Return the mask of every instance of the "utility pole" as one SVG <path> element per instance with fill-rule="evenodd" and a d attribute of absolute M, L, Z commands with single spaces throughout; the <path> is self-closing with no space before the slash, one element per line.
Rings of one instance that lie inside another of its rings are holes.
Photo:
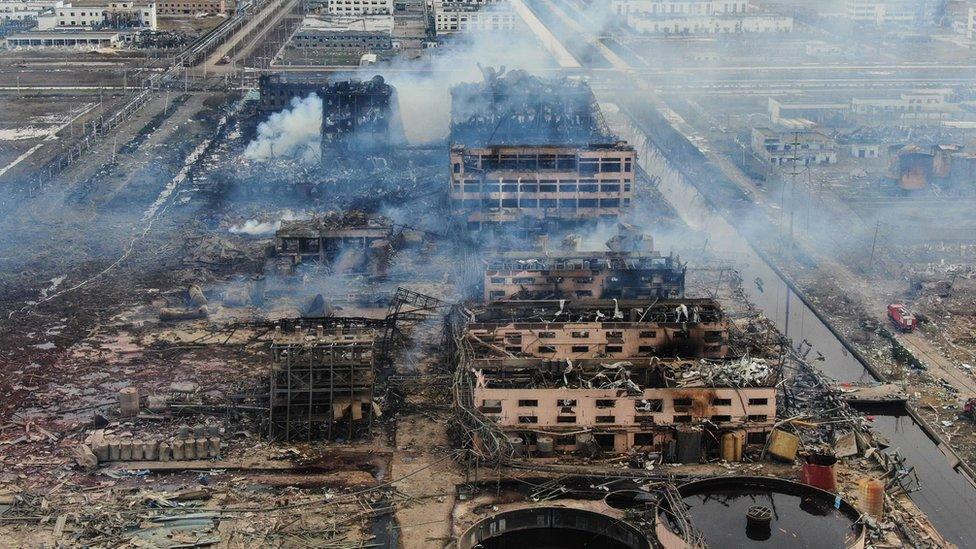
<path fill-rule="evenodd" d="M 870 259 L 867 267 L 869 273 L 873 271 L 873 263 L 880 226 L 880 220 L 876 222 L 876 230 L 875 230 L 871 248 Z"/>

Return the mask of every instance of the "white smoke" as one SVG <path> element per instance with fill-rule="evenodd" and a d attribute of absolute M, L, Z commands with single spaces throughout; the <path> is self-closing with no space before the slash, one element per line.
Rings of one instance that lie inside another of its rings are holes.
<path fill-rule="evenodd" d="M 257 128 L 258 135 L 247 147 L 244 153 L 245 157 L 252 160 L 265 161 L 275 157 L 294 159 L 307 163 L 317 162 L 320 158 L 321 128 L 323 112 L 323 101 L 314 93 L 305 98 L 292 98 L 291 108 L 271 115 L 267 121 L 261 123 Z"/>
<path fill-rule="evenodd" d="M 435 49 L 425 65 L 419 67 L 411 62 L 396 64 L 385 79 L 396 88 L 400 114 L 407 140 L 413 144 L 425 144 L 446 138 L 450 128 L 451 87 L 462 82 L 482 81 L 483 76 L 477 65 L 522 69 L 531 72 L 554 67 L 552 58 L 528 30 L 524 28 L 514 31 L 472 31 L 456 35 L 442 47 Z M 495 6 L 486 6 L 485 11 L 502 9 Z"/>

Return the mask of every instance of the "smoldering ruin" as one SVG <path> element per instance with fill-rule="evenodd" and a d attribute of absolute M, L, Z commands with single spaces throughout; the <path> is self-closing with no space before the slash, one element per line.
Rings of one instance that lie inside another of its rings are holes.
<path fill-rule="evenodd" d="M 971 89 L 905 52 L 876 53 L 905 78 L 850 67 L 837 15 L 790 2 L 714 3 L 692 1 L 298 2 L 284 0 L 207 6 L 208 17 L 168 12 L 164 24 L 201 32 L 179 49 L 129 34 L 156 31 L 159 6 L 119 7 L 91 29 L 57 28 L 62 5 L 39 8 L 31 28 L 10 34 L 0 68 L 26 80 L 10 101 L 47 108 L 68 89 L 49 70 L 52 48 L 71 47 L 83 70 L 67 67 L 84 102 L 55 123 L 33 115 L 30 146 L 0 149 L 0 177 L 17 176 L 0 194 L 5 209 L 0 266 L 5 325 L 0 393 L 0 529 L 12 545 L 91 547 L 568 547 L 670 548 L 793 543 L 808 547 L 964 547 L 971 527 L 954 513 L 976 495 L 970 480 L 976 403 L 971 371 L 971 250 L 963 214 L 972 190 Z M 952 64 L 950 26 L 850 30 L 881 40 L 938 33 L 938 45 L 918 46 Z M 939 21 L 951 21 L 959 6 L 946 6 Z"/>

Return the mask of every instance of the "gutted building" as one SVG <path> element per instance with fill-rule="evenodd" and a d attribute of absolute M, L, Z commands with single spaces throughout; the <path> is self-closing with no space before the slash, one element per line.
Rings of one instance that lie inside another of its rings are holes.
<path fill-rule="evenodd" d="M 314 318 L 283 321 L 275 330 L 271 345 L 273 360 L 270 384 L 269 433 L 271 439 L 290 441 L 343 438 L 347 440 L 369 432 L 376 409 L 373 400 L 375 342 L 381 332 L 380 321 L 348 318 Z"/>
<path fill-rule="evenodd" d="M 563 451 L 624 453 L 632 449 L 672 455 L 677 438 L 693 436 L 704 449 L 730 432 L 745 445 L 763 445 L 775 421 L 778 368 L 764 359 L 728 356 L 728 323 L 716 302 L 704 299 L 676 300 L 610 300 L 493 302 L 481 308 L 456 309 L 449 324 L 454 334 L 452 352 L 457 361 L 458 397 L 467 424 L 475 432 L 474 443 L 542 457 Z"/>
<path fill-rule="evenodd" d="M 684 296 L 685 267 L 675 255 L 663 256 L 656 252 L 639 253 L 621 252 L 560 252 L 552 254 L 541 254 L 529 252 L 509 252 L 496 255 L 488 260 L 484 280 L 484 296 L 486 301 L 517 299 L 522 300 L 549 299 L 600 299 L 679 298 Z"/>
<path fill-rule="evenodd" d="M 478 311 L 466 326 L 466 338 L 473 347 L 502 352 L 507 356 L 545 358 L 555 360 L 598 358 L 620 359 L 646 357 L 681 357 L 724 358 L 728 353 L 728 322 L 717 302 L 707 299 L 596 300 L 586 299 L 571 301 L 558 300 L 538 301 L 494 301 Z"/>
<path fill-rule="evenodd" d="M 351 216 L 343 219 L 325 218 L 316 218 L 309 220 L 284 221 L 276 234 L 275 252 L 289 270 L 303 263 L 329 264 L 335 272 L 343 273 L 368 271 L 378 275 L 385 271 L 394 244 L 403 238 L 402 232 L 396 233 L 388 220 Z"/>
<path fill-rule="evenodd" d="M 462 146 L 452 146 L 450 196 L 452 208 L 456 215 L 464 217 L 470 228 L 477 229 L 484 225 L 518 223 L 526 218 L 567 222 L 603 219 L 615 220 L 630 209 L 634 193 L 636 154 L 635 149 L 623 141 L 607 145 L 592 145 L 498 146 L 469 148 Z"/>

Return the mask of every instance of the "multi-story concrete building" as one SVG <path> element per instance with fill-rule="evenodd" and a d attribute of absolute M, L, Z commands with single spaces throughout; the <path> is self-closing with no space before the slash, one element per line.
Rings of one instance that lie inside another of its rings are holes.
<path fill-rule="evenodd" d="M 512 357 L 534 357 L 554 360 L 598 358 L 615 359 L 661 357 L 684 357 L 723 358 L 728 352 L 728 322 L 717 302 L 707 299 L 651 300 L 607 300 L 583 299 L 571 301 L 559 300 L 537 301 L 491 301 L 466 327 L 468 342 L 476 348 L 483 346 L 486 351 L 501 350 Z"/>
<path fill-rule="evenodd" d="M 50 12 L 38 16 L 38 30 L 60 29 L 120 29 L 155 30 L 157 26 L 157 5 L 153 2 L 141 3 L 129 0 L 103 2 L 86 2 L 82 4 L 66 3 Z"/>
<path fill-rule="evenodd" d="M 630 209 L 635 187 L 636 154 L 633 148 L 624 142 L 608 145 L 578 146 L 500 146 L 469 148 L 454 145 L 451 151 L 451 178 L 449 194 L 454 212 L 465 217 L 470 228 L 479 228 L 486 224 L 509 224 L 529 219 L 571 222 L 584 220 L 615 219 Z"/>
<path fill-rule="evenodd" d="M 777 32 L 792 32 L 794 23 L 792 17 L 772 14 L 684 15 L 673 15 L 647 16 L 639 14 L 634 14 L 627 17 L 627 24 L 637 32 L 648 34 L 727 34 Z"/>
<path fill-rule="evenodd" d="M 881 27 L 909 27 L 917 24 L 920 4 L 917 0 L 847 0 L 845 8 L 845 14 L 848 20 L 857 25 Z"/>
<path fill-rule="evenodd" d="M 665 453 L 678 434 L 689 429 L 712 432 L 717 440 L 724 432 L 741 432 L 747 444 L 762 445 L 775 420 L 777 369 L 763 360 L 727 358 L 728 324 L 716 302 L 709 300 L 612 300 L 498 302 L 461 314 L 459 308 L 453 316 L 461 379 L 470 380 L 470 405 L 494 428 L 531 455 L 546 456 L 553 452 L 584 450 L 590 445 L 607 452 L 622 453 L 632 449 Z"/>
<path fill-rule="evenodd" d="M 33 19 L 36 20 L 38 16 L 47 10 L 51 10 L 64 4 L 62 0 L 53 1 L 45 0 L 0 0 L 0 22 L 21 21 Z"/>
<path fill-rule="evenodd" d="M 779 130 L 766 127 L 757 127 L 752 130 L 752 151 L 763 161 L 774 166 L 781 166 L 790 165 L 795 161 L 797 165 L 831 164 L 837 162 L 836 142 L 828 136 L 818 131 L 806 129 L 792 130 Z"/>
<path fill-rule="evenodd" d="M 619 252 L 561 252 L 553 254 L 541 254 L 529 252 L 509 252 L 499 254 L 488 260 L 484 281 L 484 296 L 486 301 L 540 299 L 591 299 L 681 298 L 684 294 L 685 267 L 676 256 L 663 256 L 656 252 L 639 253 Z"/>
<path fill-rule="evenodd" d="M 157 3 L 157 14 L 161 16 L 180 16 L 193 15 L 201 13 L 216 14 L 225 13 L 227 9 L 225 0 L 162 0 Z"/>
<path fill-rule="evenodd" d="M 328 0 L 327 7 L 328 14 L 339 15 L 392 15 L 394 11 L 394 0 Z"/>
<path fill-rule="evenodd" d="M 307 16 L 286 47 L 296 49 L 311 49 L 335 52 L 359 53 L 389 51 L 395 48 L 392 36 L 394 21 L 392 16 L 368 16 L 358 17 L 336 16 Z"/>
<path fill-rule="evenodd" d="M 457 32 L 501 30 L 514 30 L 518 24 L 519 18 L 506 0 L 434 0 L 432 7 L 434 16 L 435 30 L 437 34 L 451 34 Z"/>
<path fill-rule="evenodd" d="M 648 15 L 702 15 L 721 14 L 744 13 L 749 11 L 749 2 L 744 0 L 610 0 L 610 8 L 613 13 L 624 16 L 633 14 Z"/>
<path fill-rule="evenodd" d="M 748 2 L 736 0 L 612 0 L 610 8 L 622 21 L 638 32 L 650 34 L 717 34 L 763 32 L 788 32 L 793 30 L 793 21 L 792 17 L 768 13 L 752 13 Z"/>

